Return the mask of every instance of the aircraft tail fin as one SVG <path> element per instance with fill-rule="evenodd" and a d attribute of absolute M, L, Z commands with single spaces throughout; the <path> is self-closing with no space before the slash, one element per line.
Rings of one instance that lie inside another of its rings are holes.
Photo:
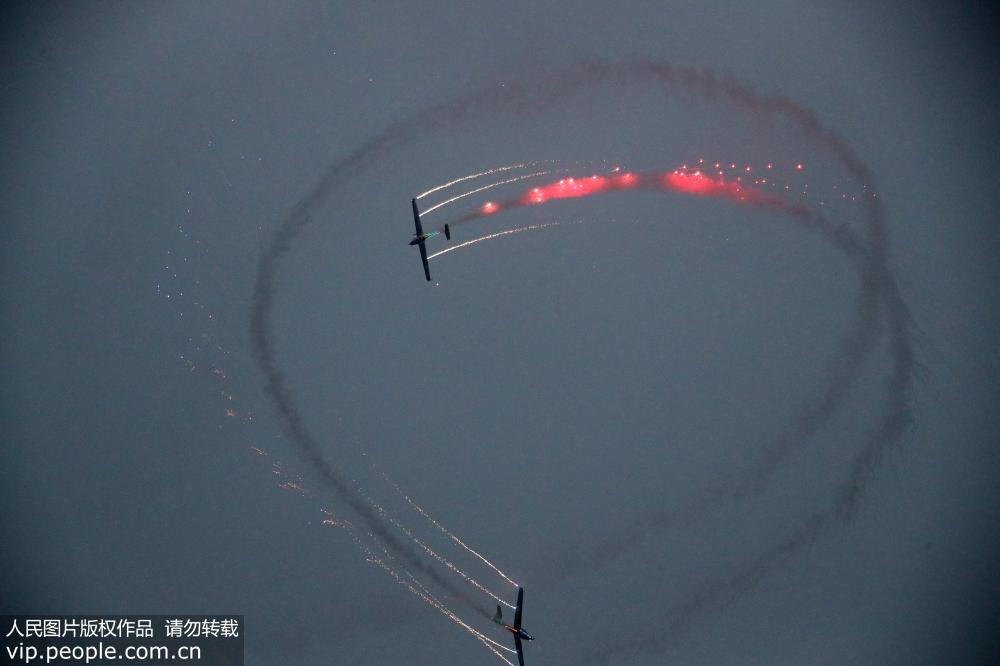
<path fill-rule="evenodd" d="M 493 619 L 494 623 L 502 624 L 502 610 L 500 605 L 497 605 L 496 613 Z"/>

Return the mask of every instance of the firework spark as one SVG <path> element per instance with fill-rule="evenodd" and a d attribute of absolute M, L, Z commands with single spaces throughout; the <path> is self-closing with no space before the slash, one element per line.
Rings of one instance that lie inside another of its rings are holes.
<path fill-rule="evenodd" d="M 433 193 L 466 181 L 485 176 L 517 169 L 526 168 L 549 160 L 541 160 L 539 161 L 531 161 L 519 164 L 497 167 L 477 173 L 464 176 L 431 188 L 415 197 L 418 200 Z"/>

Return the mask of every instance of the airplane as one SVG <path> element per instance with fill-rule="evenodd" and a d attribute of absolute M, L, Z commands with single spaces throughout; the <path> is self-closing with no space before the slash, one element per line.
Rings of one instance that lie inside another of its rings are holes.
<path fill-rule="evenodd" d="M 523 597 L 524 589 L 519 587 L 513 624 L 504 624 L 502 616 L 502 610 L 499 604 L 493 621 L 514 635 L 515 645 L 520 666 L 524 666 L 524 662 L 522 648 L 522 640 L 533 640 L 533 637 L 521 628 Z"/>
<path fill-rule="evenodd" d="M 424 232 L 420 221 L 420 216 L 415 197 L 411 201 L 415 230 L 414 238 L 409 243 L 409 245 L 418 245 L 424 272 L 427 281 L 431 281 L 425 243 L 427 239 L 435 236 L 440 235 L 441 231 Z M 450 228 L 447 223 L 443 229 L 447 239 L 450 240 Z"/>

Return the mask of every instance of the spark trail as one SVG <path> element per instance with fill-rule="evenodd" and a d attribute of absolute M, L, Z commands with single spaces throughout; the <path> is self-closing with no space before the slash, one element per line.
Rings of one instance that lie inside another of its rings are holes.
<path fill-rule="evenodd" d="M 529 231 L 565 225 L 574 225 L 587 223 L 583 220 L 576 220 L 567 222 L 559 221 L 530 225 L 494 233 L 483 236 L 452 246 L 446 248 L 428 256 L 428 260 L 430 260 L 477 243 L 513 234 Z"/>
<path fill-rule="evenodd" d="M 555 182 L 535 187 L 513 198 L 498 201 L 490 200 L 450 222 L 453 227 L 478 219 L 525 206 L 536 206 L 557 200 L 581 198 L 625 190 L 670 191 L 698 196 L 726 199 L 753 206 L 772 206 L 792 211 L 797 207 L 757 185 L 766 184 L 766 180 L 756 179 L 745 182 L 743 176 L 730 176 L 716 166 L 716 171 L 685 165 L 669 171 L 644 173 L 626 172 L 610 176 L 595 174 L 579 178 L 568 177 Z"/>
<path fill-rule="evenodd" d="M 435 205 L 428 208 L 420 213 L 421 218 L 442 207 L 453 203 L 471 195 L 508 184 L 540 176 L 549 174 L 551 171 L 539 171 L 534 173 L 523 175 L 492 183 L 452 197 Z"/>
<path fill-rule="evenodd" d="M 352 532 L 352 540 L 362 553 L 368 563 L 378 567 L 391 576 L 394 580 L 416 596 L 436 609 L 489 647 L 493 646 L 511 653 L 515 651 L 499 643 L 473 628 L 437 597 L 405 566 L 401 567 L 409 580 L 403 580 L 400 575 L 387 561 L 395 561 L 388 549 L 369 531 L 368 535 L 386 557 L 376 556 L 371 547 L 362 542 L 358 533 L 349 522 L 336 519 L 328 509 L 320 508 L 321 513 L 325 516 L 323 524 L 343 528 Z M 482 586 L 428 546 L 408 528 L 390 515 L 386 509 L 362 491 L 363 496 L 385 520 L 400 530 L 434 559 L 495 600 L 513 609 L 515 608 Z M 313 494 L 306 488 L 300 476 L 292 476 L 280 462 L 273 462 L 271 471 L 280 481 L 278 487 L 295 492 L 304 497 L 313 498 Z M 401 493 L 401 489 L 383 473 L 384 479 Z M 267 453 L 259 449 L 254 449 L 261 455 L 267 457 Z M 427 515 L 429 521 L 434 519 Z"/>
<path fill-rule="evenodd" d="M 386 560 L 395 561 L 390 552 L 369 531 L 368 535 L 383 552 L 385 557 L 375 555 L 371 547 L 362 542 L 358 533 L 348 521 L 337 520 L 329 510 L 321 508 L 321 512 L 325 517 L 322 524 L 339 527 L 352 531 L 352 540 L 365 557 L 367 562 L 378 567 L 391 576 L 394 580 L 416 596 L 433 607 L 474 636 L 479 641 L 512 653 L 517 652 L 495 641 L 472 627 L 438 598 L 431 593 L 409 569 L 402 567 L 409 580 L 403 580 L 400 575 Z M 411 530 L 389 515 L 386 509 L 365 493 L 366 500 L 391 524 L 397 528 L 417 544 L 430 556 L 497 601 L 513 609 L 515 608 L 482 586 L 420 540 Z M 313 498 L 312 493 L 306 489 L 301 477 L 291 475 L 280 462 L 273 462 L 271 471 L 281 481 L 277 487 L 296 492 L 304 497 Z M 384 479 L 402 495 L 402 490 L 383 473 Z M 266 452 L 255 448 L 259 455 L 268 456 Z M 428 515 L 428 520 L 434 520 Z"/>
<path fill-rule="evenodd" d="M 417 536 L 408 528 L 400 523 L 397 519 L 390 515 L 384 507 L 362 492 L 381 518 L 401 531 L 430 557 L 444 566 L 480 591 L 491 597 L 499 603 L 503 604 L 513 609 L 514 607 L 460 569 L 446 558 L 435 551 Z M 474 608 L 487 619 L 491 618 L 490 614 L 479 608 Z"/>
<path fill-rule="evenodd" d="M 470 547 L 431 516 L 396 484 L 393 482 L 383 473 L 382 475 L 384 479 L 412 508 L 436 527 L 458 545 L 480 560 L 501 577 L 514 587 L 520 587 L 517 583 L 510 578 L 484 556 L 474 549 Z M 513 605 L 501 600 L 502 603 L 512 609 L 516 608 Z"/>
<path fill-rule="evenodd" d="M 517 653 L 490 638 L 467 623 L 420 584 L 410 572 L 405 570 L 410 580 L 405 579 L 370 548 L 362 543 L 359 539 L 355 538 L 356 545 L 367 555 L 366 559 L 370 563 L 381 568 L 400 585 L 432 607 L 478 640 L 502 661 L 511 666 L 515 666 L 497 648 L 513 653 Z M 387 550 L 382 549 L 387 558 L 391 559 L 392 555 Z M 369 533 L 371 537 L 378 541 L 374 534 Z"/>
<path fill-rule="evenodd" d="M 497 167 L 480 172 L 460 177 L 440 185 L 435 186 L 416 196 L 417 200 L 436 192 L 453 186 L 459 183 L 489 175 L 533 166 L 547 161 L 545 160 L 539 160 L 537 161 L 531 161 L 519 164 Z"/>

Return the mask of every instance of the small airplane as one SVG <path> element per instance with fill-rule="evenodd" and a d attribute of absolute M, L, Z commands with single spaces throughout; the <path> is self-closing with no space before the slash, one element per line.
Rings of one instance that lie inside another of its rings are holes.
<path fill-rule="evenodd" d="M 420 220 L 420 216 L 415 197 L 411 200 L 415 229 L 415 235 L 408 245 L 418 245 L 424 272 L 427 281 L 431 281 L 425 243 L 427 239 L 435 236 L 440 235 L 441 231 L 436 231 L 424 232 Z M 447 239 L 450 240 L 450 229 L 447 223 L 443 229 Z"/>
<path fill-rule="evenodd" d="M 502 616 L 502 610 L 499 604 L 493 621 L 514 635 L 515 645 L 520 666 L 524 666 L 524 662 L 522 648 L 522 640 L 533 640 L 533 637 L 521 628 L 523 599 L 524 589 L 519 587 L 513 624 L 504 624 Z"/>

